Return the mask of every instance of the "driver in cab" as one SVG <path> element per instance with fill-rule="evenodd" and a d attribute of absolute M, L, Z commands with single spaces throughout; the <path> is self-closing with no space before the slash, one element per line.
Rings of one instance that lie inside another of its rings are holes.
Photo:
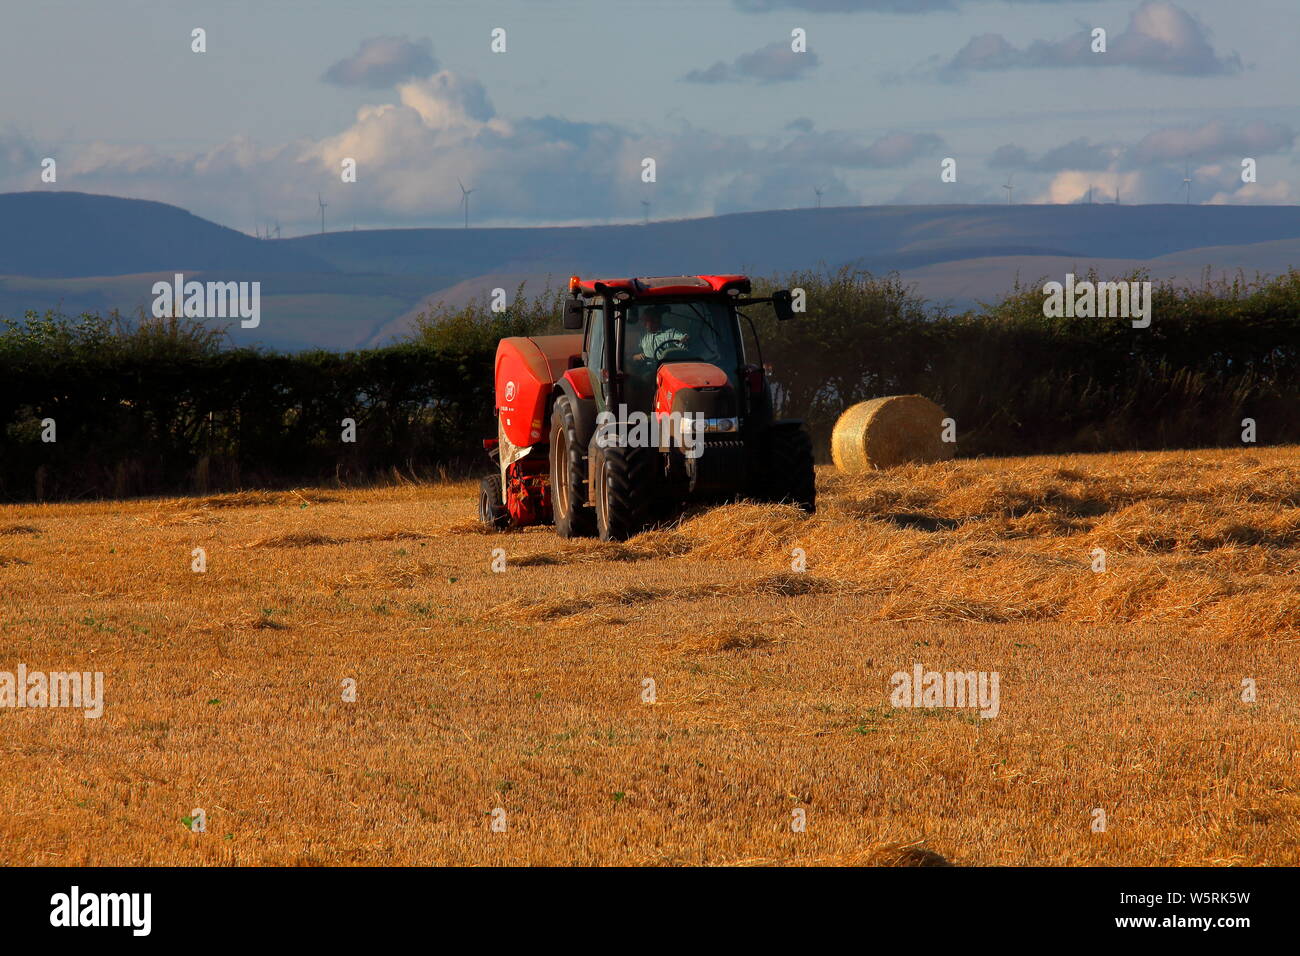
<path fill-rule="evenodd" d="M 668 306 L 648 306 L 643 313 L 645 330 L 640 339 L 640 351 L 632 357 L 639 362 L 660 362 L 667 355 L 674 351 L 705 352 L 714 352 L 707 347 L 692 349 L 693 336 L 684 330 L 663 327 L 663 317 L 670 312 Z M 705 361 L 717 361 L 716 355 L 699 355 L 699 359 Z"/>

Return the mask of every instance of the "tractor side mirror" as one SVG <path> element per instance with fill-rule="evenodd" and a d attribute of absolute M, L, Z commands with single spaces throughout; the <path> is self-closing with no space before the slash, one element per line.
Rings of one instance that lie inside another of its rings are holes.
<path fill-rule="evenodd" d="M 794 318 L 795 314 L 793 309 L 792 296 L 790 290 L 778 290 L 772 294 L 772 304 L 776 318 L 780 321 L 786 321 Z"/>
<path fill-rule="evenodd" d="M 584 329 L 585 307 L 580 297 L 576 296 L 564 299 L 563 328 L 567 330 L 580 330 Z"/>

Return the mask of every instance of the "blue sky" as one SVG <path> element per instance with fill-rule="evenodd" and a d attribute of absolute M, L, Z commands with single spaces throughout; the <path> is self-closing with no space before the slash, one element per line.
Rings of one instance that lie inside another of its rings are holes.
<path fill-rule="evenodd" d="M 1300 7 L 1293 0 L 1077 2 L 974 0 L 518 0 L 514 2 L 319 2 L 14 0 L 0 14 L 0 190 L 66 189 L 163 200 L 246 232 L 278 220 L 286 236 L 320 228 L 316 194 L 325 195 L 330 228 L 456 225 L 462 218 L 458 178 L 473 188 L 470 219 L 479 226 L 634 221 L 647 201 L 655 219 L 814 204 L 820 186 L 824 205 L 930 202 L 1006 202 L 1008 180 L 1017 202 L 1071 202 L 1120 195 L 1124 202 L 1181 202 L 1185 168 L 1191 170 L 1193 202 L 1296 203 L 1300 198 L 1294 131 L 1300 127 Z M 346 156 L 357 160 L 357 183 L 341 183 L 340 164 Z M 41 183 L 40 161 L 56 158 L 58 183 Z M 1087 48 L 1094 27 L 1108 31 L 1105 54 Z M 1256 159 L 1258 183 L 1241 183 L 1243 157 Z M 940 182 L 940 161 L 957 160 L 957 182 Z M 657 182 L 641 182 L 641 159 L 655 158 Z M 195 26 L 207 31 L 207 53 L 190 51 Z M 491 51 L 491 30 L 506 30 L 506 53 Z M 789 50 L 795 28 L 806 31 L 807 53 Z"/>

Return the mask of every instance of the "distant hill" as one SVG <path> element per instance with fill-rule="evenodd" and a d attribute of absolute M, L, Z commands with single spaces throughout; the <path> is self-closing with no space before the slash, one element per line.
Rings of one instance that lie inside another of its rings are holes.
<path fill-rule="evenodd" d="M 614 226 L 458 229 L 417 229 L 344 232 L 284 240 L 344 271 L 374 271 L 386 273 L 459 272 L 466 277 L 488 272 L 569 273 L 579 266 L 589 272 L 667 274 L 745 269 L 764 274 L 796 268 L 851 262 L 874 271 L 891 271 L 974 257 L 1036 255 L 1149 258 L 1191 248 L 1300 238 L 1300 206 L 1080 205 L 974 205 L 851 207 L 742 213 L 709 218 Z"/>
<path fill-rule="evenodd" d="M 960 309 L 1007 291 L 1018 276 L 1023 282 L 1095 265 L 1107 276 L 1147 265 L 1156 279 L 1197 280 L 1204 268 L 1274 274 L 1300 262 L 1300 206 L 969 205 L 856 207 L 772 211 L 640 224 L 580 227 L 409 229 L 336 232 L 281 240 L 259 240 L 161 203 L 68 192 L 0 194 L 0 315 L 16 316 L 29 309 L 132 311 L 150 302 L 150 287 L 157 277 L 180 270 L 197 279 L 261 280 L 264 322 L 259 330 L 232 330 L 234 340 L 291 349 L 317 346 L 339 349 L 386 342 L 406 331 L 413 315 L 439 299 L 458 305 L 499 285 L 512 293 L 522 278 L 537 292 L 551 277 L 741 271 L 761 275 L 848 264 L 878 273 L 897 271 L 926 296 Z"/>
<path fill-rule="evenodd" d="M 332 272 L 334 267 L 289 244 L 265 242 L 211 222 L 164 203 L 71 192 L 27 192 L 0 194 L 0 275 L 18 275 L 43 278 L 128 275 L 138 273 L 193 270 L 252 270 L 278 272 Z"/>
<path fill-rule="evenodd" d="M 1018 279 L 1021 285 L 1030 285 L 1046 277 L 1060 280 L 1068 271 L 1080 276 L 1093 267 L 1102 277 L 1114 277 L 1145 269 L 1152 281 L 1171 281 L 1180 285 L 1199 284 L 1208 274 L 1211 279 L 1276 275 L 1300 265 L 1300 240 L 1291 239 L 1248 244 L 1199 247 L 1150 258 L 1107 258 L 1091 256 L 1045 256 L 976 257 L 899 270 L 903 280 L 914 285 L 929 299 L 958 310 L 976 307 L 981 302 L 994 301 L 1010 290 Z"/>

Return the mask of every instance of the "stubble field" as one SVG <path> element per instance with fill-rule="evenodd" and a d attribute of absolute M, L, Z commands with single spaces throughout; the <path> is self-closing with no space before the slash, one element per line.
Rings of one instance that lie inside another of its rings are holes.
<path fill-rule="evenodd" d="M 702 512 L 621 545 L 560 541 L 549 528 L 493 535 L 476 527 L 473 483 L 0 507 L 0 671 L 103 671 L 106 703 L 99 720 L 68 709 L 0 708 L 0 863 L 221 865 L 446 864 L 1300 864 L 1300 448 L 952 461 L 850 479 L 819 468 L 820 513 L 742 503 Z M 892 707 L 891 674 L 923 670 L 999 673 L 999 714 L 983 720 L 974 709 Z M 194 548 L 205 549 L 207 572 L 191 571 Z M 207 831 L 192 832 L 185 823 L 201 807 Z"/>

